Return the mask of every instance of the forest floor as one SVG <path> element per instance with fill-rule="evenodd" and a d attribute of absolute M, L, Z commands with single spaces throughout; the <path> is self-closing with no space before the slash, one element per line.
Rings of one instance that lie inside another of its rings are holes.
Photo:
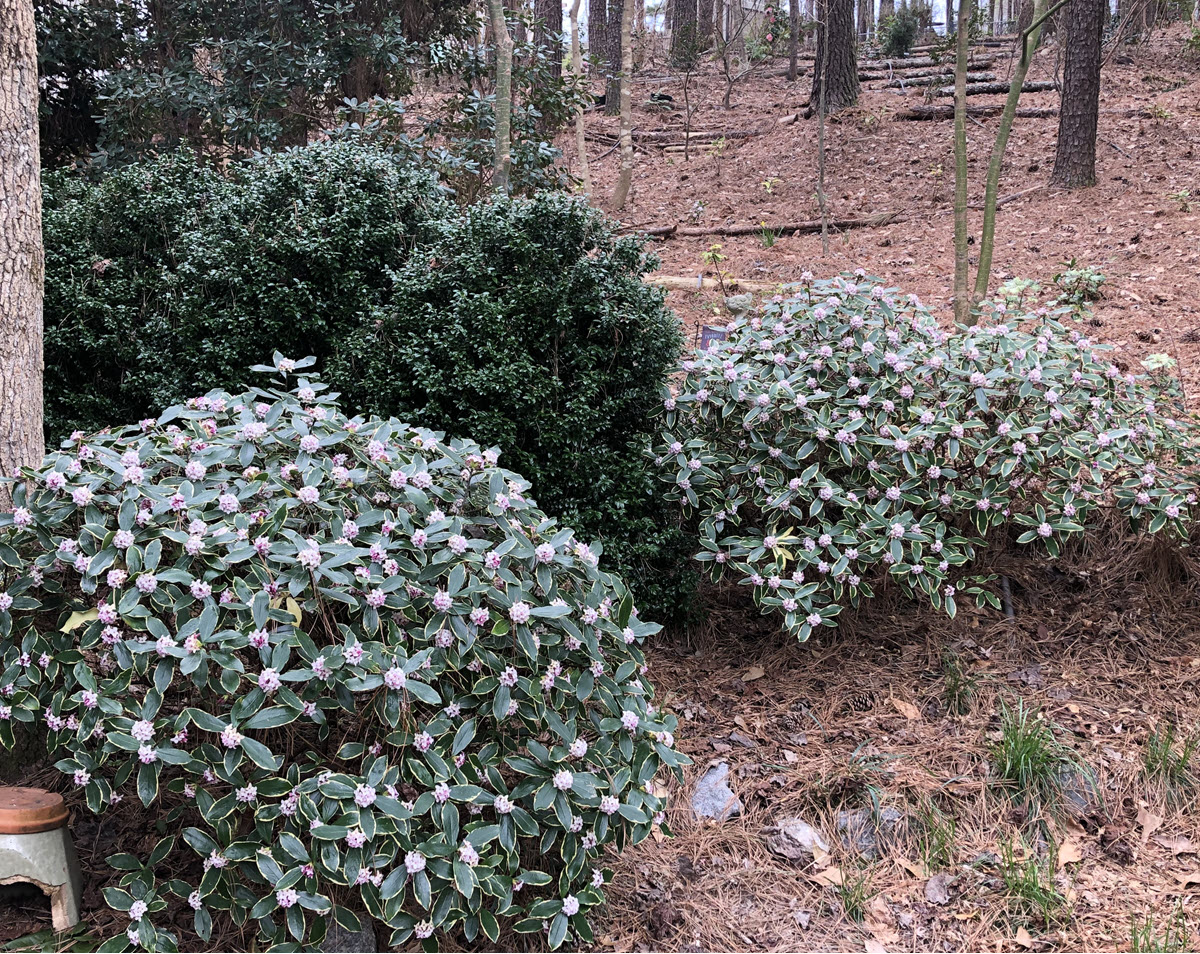
<path fill-rule="evenodd" d="M 998 213 L 992 287 L 1014 276 L 1049 283 L 1071 260 L 1107 275 L 1092 334 L 1112 344 L 1125 362 L 1159 351 L 1175 355 L 1190 392 L 1200 387 L 1200 56 L 1184 52 L 1185 30 L 1177 24 L 1139 45 L 1122 45 L 1103 68 L 1095 187 L 1070 193 L 1048 186 L 1056 145 L 1058 117 L 1015 120 L 998 193 L 1003 197 L 1042 187 L 1005 204 Z M 730 279 L 768 283 L 797 281 L 805 269 L 819 276 L 861 267 L 919 298 L 941 316 L 949 316 L 953 277 L 953 122 L 897 121 L 892 116 L 926 100 L 922 89 L 878 89 L 880 81 L 865 81 L 858 106 L 834 115 L 826 124 L 826 194 L 830 218 L 856 218 L 896 212 L 904 219 L 893 224 L 830 234 L 827 255 L 817 234 L 780 235 L 768 249 L 758 234 L 673 237 L 655 243 L 663 275 L 694 279 L 723 271 Z M 816 119 L 779 122 L 804 111 L 812 77 L 788 84 L 778 59 L 737 82 L 728 111 L 721 106 L 724 82 L 711 65 L 690 80 L 691 131 L 759 132 L 719 144 L 699 143 L 685 156 L 648 144 L 637 150 L 630 199 L 620 216 L 630 227 L 755 225 L 818 219 L 818 132 Z M 634 86 L 634 129 L 639 132 L 684 131 L 683 82 L 664 68 L 646 67 Z M 967 124 L 971 203 L 979 202 L 998 120 L 992 116 Z M 672 291 L 668 302 L 693 330 L 706 321 L 723 321 L 720 291 Z M 610 195 L 620 166 L 619 151 L 593 140 L 588 146 L 598 205 Z M 1052 80 L 1061 74 L 1061 48 L 1050 41 L 1036 56 L 1027 80 Z M 585 117 L 590 135 L 618 132 L 617 119 L 595 111 Z M 1058 92 L 1024 93 L 1020 106 L 1058 106 Z M 1003 47 L 989 70 L 1008 80 L 1011 50 Z M 675 102 L 670 111 L 650 103 L 651 93 L 668 94 Z M 559 140 L 569 158 L 575 156 L 574 135 L 569 129 Z M 725 260 L 714 266 L 702 258 L 714 243 Z M 970 104 L 1003 103 L 1004 96 L 971 96 Z M 982 212 L 970 212 L 971 233 L 978 236 Z M 936 97 L 935 103 L 952 106 L 952 97 Z M 1187 191 L 1191 201 L 1171 197 Z"/>
<path fill-rule="evenodd" d="M 968 610 L 953 621 L 911 605 L 879 598 L 831 634 L 797 646 L 728 594 L 710 593 L 707 621 L 653 649 L 653 676 L 665 704 L 681 714 L 679 746 L 695 760 L 675 789 L 669 819 L 674 838 L 654 838 L 614 859 L 609 908 L 597 927 L 597 950 L 741 951 L 1196 950 L 1200 940 L 1199 764 L 1189 745 L 1200 733 L 1200 563 L 1141 542 L 1116 528 L 1053 564 L 1018 552 L 995 555 L 993 569 L 1012 579 L 1014 614 Z M 1185 55 L 1179 27 L 1118 51 L 1103 71 L 1096 187 L 1071 194 L 1046 186 L 1054 160 L 1057 118 L 1016 120 L 999 194 L 1043 187 L 1004 205 L 999 214 L 993 286 L 1013 276 L 1049 283 L 1073 259 L 1108 276 L 1088 334 L 1114 345 L 1120 363 L 1134 366 L 1150 352 L 1171 354 L 1194 400 L 1200 381 L 1200 61 Z M 923 97 L 865 85 L 860 105 L 826 124 L 828 214 L 838 219 L 898 211 L 905 221 L 831 235 L 827 255 L 817 234 L 787 235 L 768 248 L 758 235 L 671 237 L 657 243 L 662 275 L 783 282 L 859 268 L 915 293 L 948 322 L 952 281 L 952 122 L 895 121 L 890 117 Z M 790 85 L 781 75 L 750 76 L 737 84 L 731 110 L 721 108 L 722 81 L 710 72 L 691 79 L 692 129 L 762 131 L 684 156 L 648 146 L 637 154 L 631 201 L 621 217 L 635 227 L 774 223 L 817 218 L 817 120 L 778 121 L 803 109 L 809 78 Z M 997 748 L 1018 740 L 1011 709 L 1038 712 L 1056 743 L 1063 803 L 1057 810 L 1031 808 L 997 776 Z M 689 803 L 700 776 L 723 762 L 744 811 L 727 821 L 698 820 Z M 683 116 L 648 104 L 650 92 L 667 92 L 680 106 L 682 83 L 664 72 L 635 86 L 636 130 L 680 130 Z M 790 861 L 769 849 L 771 827 L 796 816 L 818 829 L 828 848 Z M 674 290 L 669 301 L 694 335 L 705 322 L 724 322 L 721 291 Z M 978 199 L 997 120 L 969 126 L 972 199 Z M 620 159 L 592 142 L 596 196 L 610 194 Z M 1060 51 L 1052 43 L 1038 55 L 1029 79 L 1053 79 Z M 1023 95 L 1021 105 L 1057 105 L 1057 92 Z M 837 825 L 844 814 L 867 827 L 849 840 Z M 588 129 L 616 131 L 615 119 L 592 113 Z M 701 258 L 714 242 L 726 259 L 716 267 Z M 1007 50 L 993 69 L 1007 76 Z"/>

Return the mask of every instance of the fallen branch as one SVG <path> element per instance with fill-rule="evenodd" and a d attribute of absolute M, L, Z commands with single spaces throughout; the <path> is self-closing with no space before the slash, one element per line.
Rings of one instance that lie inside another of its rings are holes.
<path fill-rule="evenodd" d="M 969 84 L 966 89 L 966 95 L 1007 94 L 1010 89 L 1010 84 L 1001 82 L 993 83 L 977 83 Z M 1031 81 L 1023 84 L 1021 88 L 1022 93 L 1042 92 L 1054 90 L 1058 87 L 1054 81 Z M 940 97 L 953 96 L 955 91 L 953 86 L 939 88 L 935 95 Z"/>
<path fill-rule="evenodd" d="M 915 104 L 893 115 L 893 120 L 898 121 L 946 120 L 953 119 L 955 109 L 951 106 Z M 1019 107 L 1014 115 L 1019 118 L 1044 118 L 1058 116 L 1058 107 Z M 1005 104 L 992 104 L 968 105 L 967 115 L 976 117 L 1001 115 Z"/>
<path fill-rule="evenodd" d="M 645 234 L 665 238 L 670 237 L 734 236 L 770 232 L 776 235 L 821 232 L 822 223 L 820 219 L 795 222 L 698 226 L 683 226 L 673 225 L 659 226 L 637 230 Z M 839 231 L 884 225 L 903 220 L 901 212 L 886 212 L 862 218 L 830 219 L 827 224 L 830 229 Z"/>
<path fill-rule="evenodd" d="M 997 199 L 995 206 L 998 209 L 1016 200 L 1045 189 L 1045 184 L 1041 184 L 1015 192 Z M 974 210 L 984 209 L 985 205 L 984 201 L 978 201 L 969 203 L 968 208 Z M 954 210 L 952 208 L 940 209 L 936 214 L 940 215 L 949 214 Z"/>

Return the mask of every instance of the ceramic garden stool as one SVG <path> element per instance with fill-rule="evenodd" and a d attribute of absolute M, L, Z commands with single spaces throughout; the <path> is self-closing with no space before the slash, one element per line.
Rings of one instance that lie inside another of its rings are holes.
<path fill-rule="evenodd" d="M 80 876 L 76 855 L 67 825 L 68 812 L 61 796 L 41 789 L 20 787 L 0 787 L 0 884 L 29 883 L 39 888 L 50 898 L 53 929 L 61 933 L 79 922 L 81 893 Z"/>

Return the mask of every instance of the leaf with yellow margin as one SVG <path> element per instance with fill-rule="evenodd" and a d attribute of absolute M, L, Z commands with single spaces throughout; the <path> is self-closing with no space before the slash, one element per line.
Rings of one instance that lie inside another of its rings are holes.
<path fill-rule="evenodd" d="M 60 631 L 64 633 L 69 633 L 91 621 L 98 619 L 99 614 L 97 608 L 93 608 L 83 612 L 76 611 L 72 612 L 66 623 L 62 626 Z"/>

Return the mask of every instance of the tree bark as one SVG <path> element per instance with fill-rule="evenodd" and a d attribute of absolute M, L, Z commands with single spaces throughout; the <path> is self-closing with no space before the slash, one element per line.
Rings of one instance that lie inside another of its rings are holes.
<path fill-rule="evenodd" d="M 960 0 L 956 36 L 956 57 L 954 147 L 955 172 L 954 223 L 954 312 L 956 324 L 968 324 L 971 316 L 971 304 L 968 290 L 969 280 L 968 236 L 968 166 L 966 128 L 966 79 L 969 50 L 968 31 L 970 0 Z"/>
<path fill-rule="evenodd" d="M 586 147 L 585 128 L 582 102 L 575 108 L 575 121 L 576 143 L 580 172 L 581 186 L 585 195 L 591 195 L 592 185 Z M 577 78 L 581 78 L 583 74 L 582 56 L 580 42 L 580 12 L 581 0 L 573 0 L 571 11 L 571 68 Z"/>
<path fill-rule="evenodd" d="M 630 77 L 633 71 L 632 44 L 632 25 L 635 0 L 624 0 L 621 22 L 621 70 L 623 78 L 620 94 L 620 130 L 621 164 L 612 202 L 614 212 L 623 209 L 628 197 L 631 185 L 634 157 L 632 137 L 632 101 Z"/>
<path fill-rule="evenodd" d="M 710 49 L 713 39 L 714 21 L 714 0 L 699 0 L 699 5 L 697 27 L 697 33 L 701 52 Z"/>
<path fill-rule="evenodd" d="M 606 35 L 605 44 L 608 54 L 609 71 L 606 87 L 605 114 L 614 116 L 620 113 L 620 99 L 623 83 L 621 66 L 622 54 L 621 29 L 624 11 L 624 0 L 608 0 L 605 30 Z"/>
<path fill-rule="evenodd" d="M 489 0 L 490 19 L 496 51 L 495 62 L 495 141 L 493 175 L 493 188 L 497 193 L 506 194 L 509 190 L 509 177 L 511 162 L 511 120 L 512 98 L 511 94 L 513 42 L 506 23 L 506 12 L 502 0 Z"/>
<path fill-rule="evenodd" d="M 670 57 L 672 66 L 679 70 L 693 70 L 698 63 L 700 52 L 698 13 L 696 0 L 670 0 L 670 7 L 672 11 L 672 23 L 670 45 Z"/>
<path fill-rule="evenodd" d="M 895 14 L 895 7 L 894 0 L 880 0 L 880 5 L 878 22 L 881 23 Z"/>
<path fill-rule="evenodd" d="M 857 19 L 856 28 L 857 36 L 862 39 L 867 39 L 869 35 L 873 17 L 874 0 L 858 0 L 857 5 Z"/>
<path fill-rule="evenodd" d="M 789 62 L 787 76 L 788 82 L 794 82 L 798 77 L 799 39 L 800 16 L 799 11 L 799 0 L 789 0 Z"/>
<path fill-rule="evenodd" d="M 561 38 L 563 31 L 563 9 L 562 0 L 534 0 L 534 14 L 536 18 L 534 36 L 535 44 L 547 48 L 551 73 L 556 78 L 561 76 L 563 59 L 563 52 Z"/>
<path fill-rule="evenodd" d="M 0 0 L 0 471 L 11 476 L 19 467 L 39 465 L 44 454 L 42 378 L 43 370 L 43 300 L 44 254 L 42 239 L 38 113 L 39 91 L 34 12 L 31 0 Z M 0 508 L 9 505 L 7 490 L 0 490 Z"/>
<path fill-rule="evenodd" d="M 826 25 L 818 32 L 816 58 L 814 66 L 812 91 L 810 98 L 810 109 L 817 109 L 824 96 L 824 112 L 829 113 L 854 105 L 859 91 L 854 23 L 854 0 L 820 0 L 820 20 Z M 824 54 L 828 44 L 828 57 Z"/>
<path fill-rule="evenodd" d="M 1105 0 L 1073 0 L 1066 12 L 1066 27 L 1064 76 L 1055 164 L 1050 179 L 1051 183 L 1070 189 L 1094 185 L 1100 85 L 1101 43 Z"/>

